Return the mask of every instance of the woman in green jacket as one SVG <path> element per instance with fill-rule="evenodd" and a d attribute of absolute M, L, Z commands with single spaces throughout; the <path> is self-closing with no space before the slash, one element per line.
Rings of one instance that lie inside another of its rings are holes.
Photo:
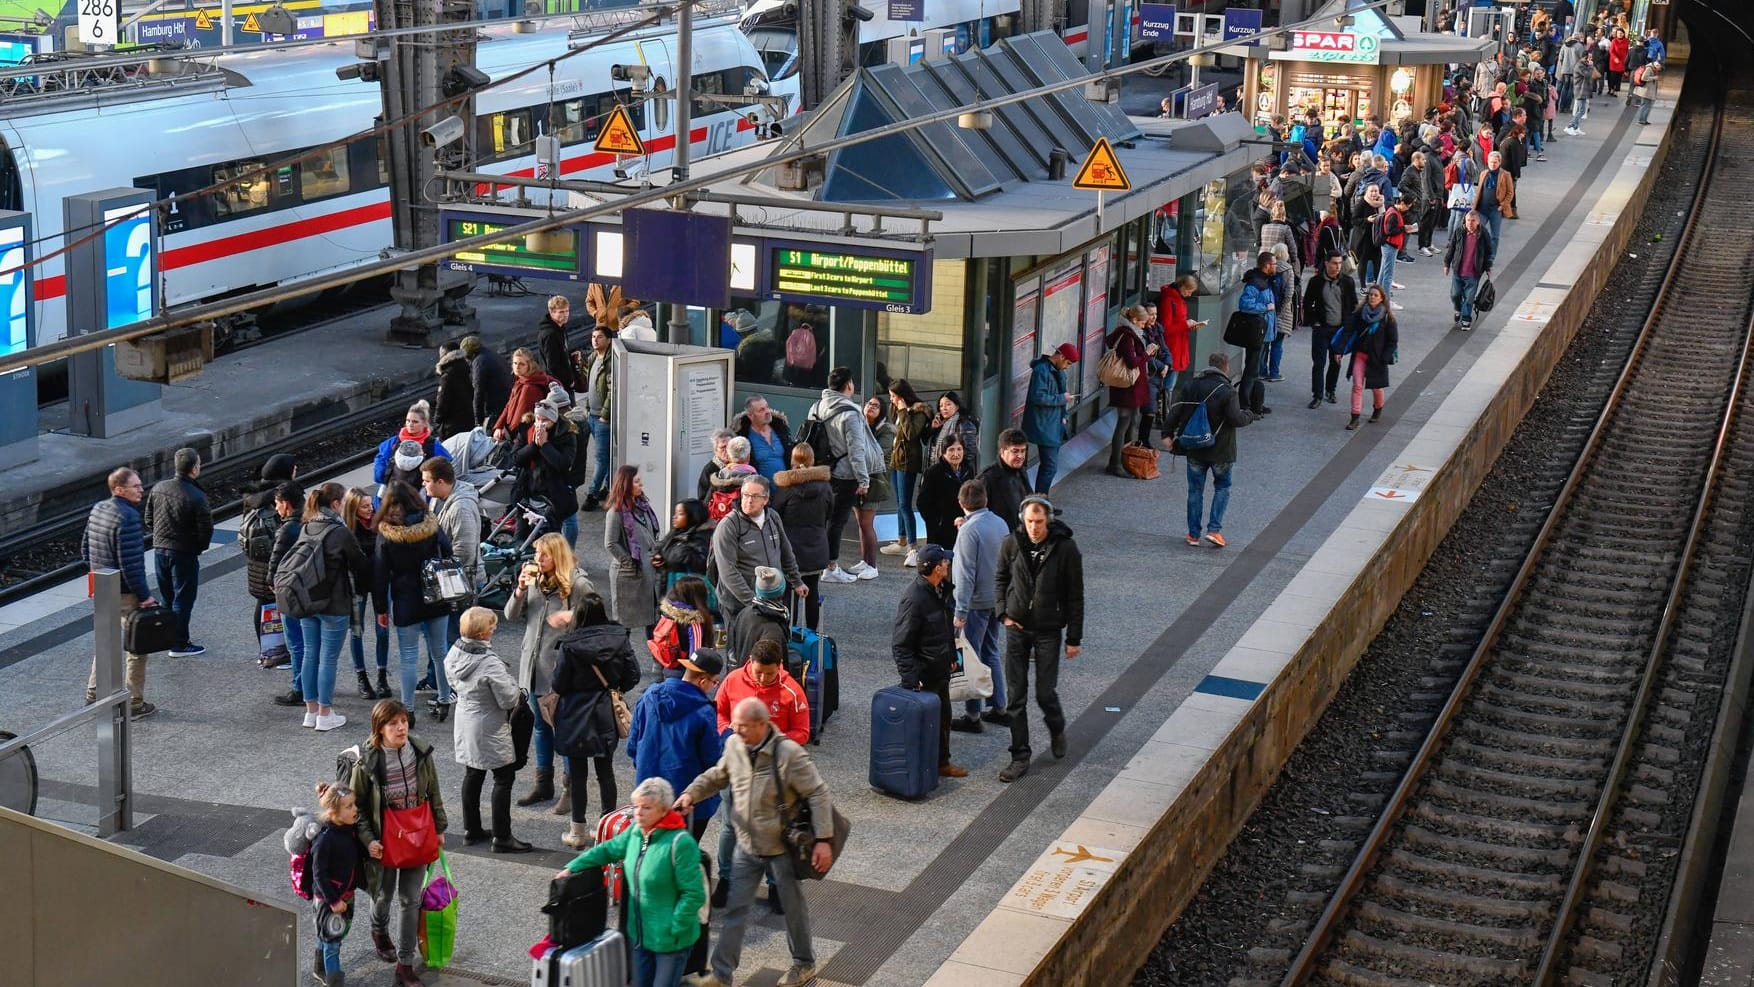
<path fill-rule="evenodd" d="M 918 540 L 915 522 L 914 495 L 919 477 L 925 466 L 924 438 L 930 429 L 932 414 L 907 380 L 898 378 L 889 383 L 888 391 L 895 416 L 895 435 L 889 458 L 897 504 L 897 540 L 894 545 L 881 548 L 883 554 L 907 556 L 904 564 L 911 567 L 917 563 L 916 549 L 924 543 Z"/>
<path fill-rule="evenodd" d="M 681 815 L 672 810 L 675 798 L 672 786 L 660 776 L 641 781 L 632 794 L 636 822 L 611 839 L 583 851 L 556 876 L 562 877 L 593 867 L 620 861 L 628 890 L 630 919 L 628 932 L 633 950 L 633 984 L 637 987 L 678 987 L 685 972 L 690 952 L 700 935 L 701 915 L 707 900 L 700 850 Z"/>

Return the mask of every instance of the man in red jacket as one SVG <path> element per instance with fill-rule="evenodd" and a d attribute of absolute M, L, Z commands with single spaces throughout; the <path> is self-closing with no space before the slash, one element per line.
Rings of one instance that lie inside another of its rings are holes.
<path fill-rule="evenodd" d="M 803 687 L 783 668 L 784 648 L 772 639 L 762 639 L 753 646 L 749 660 L 725 677 L 716 694 L 717 719 L 721 736 L 729 732 L 733 712 L 738 702 L 752 696 L 759 698 L 768 707 L 774 727 L 799 744 L 804 745 L 810 742 L 810 707 Z"/>

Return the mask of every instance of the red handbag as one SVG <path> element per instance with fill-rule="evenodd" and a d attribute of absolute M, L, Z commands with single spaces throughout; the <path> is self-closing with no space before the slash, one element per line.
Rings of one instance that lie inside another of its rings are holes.
<path fill-rule="evenodd" d="M 381 865 L 390 868 L 423 867 L 437 860 L 440 852 L 439 838 L 430 803 L 423 801 L 417 807 L 405 809 L 386 807 L 383 813 L 382 839 L 383 849 Z"/>

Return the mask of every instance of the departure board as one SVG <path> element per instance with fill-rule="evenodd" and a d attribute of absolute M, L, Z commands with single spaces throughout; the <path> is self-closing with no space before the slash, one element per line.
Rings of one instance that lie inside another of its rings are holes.
<path fill-rule="evenodd" d="M 490 273 L 549 280 L 579 281 L 582 269 L 581 235 L 575 229 L 557 229 L 524 236 L 515 236 L 500 242 L 460 250 L 454 253 L 449 262 L 450 269 L 478 273 Z M 443 218 L 444 241 L 448 243 L 497 233 L 525 222 L 523 217 L 504 220 L 446 213 Z"/>
<path fill-rule="evenodd" d="M 871 308 L 898 314 L 920 314 L 929 310 L 931 259 L 930 252 L 872 251 L 847 252 L 817 250 L 808 245 L 770 246 L 769 295 L 780 299 Z"/>

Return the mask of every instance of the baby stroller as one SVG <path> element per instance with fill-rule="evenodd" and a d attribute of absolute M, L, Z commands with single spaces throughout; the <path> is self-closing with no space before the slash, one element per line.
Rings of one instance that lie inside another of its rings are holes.
<path fill-rule="evenodd" d="M 450 455 L 457 478 L 475 486 L 480 497 L 484 525 L 503 515 L 510 504 L 518 473 L 511 463 L 511 444 L 509 440 L 496 443 L 484 429 L 478 427 L 468 432 L 459 433 L 443 441 L 443 445 Z"/>
<path fill-rule="evenodd" d="M 531 497 L 507 509 L 483 534 L 480 545 L 482 585 L 476 599 L 479 605 L 497 610 L 501 609 L 515 590 L 519 573 L 524 565 L 534 560 L 534 543 L 543 534 L 551 530 L 547 522 L 548 503 L 541 498 Z M 518 536 L 519 528 L 527 526 L 528 532 L 521 540 Z"/>

